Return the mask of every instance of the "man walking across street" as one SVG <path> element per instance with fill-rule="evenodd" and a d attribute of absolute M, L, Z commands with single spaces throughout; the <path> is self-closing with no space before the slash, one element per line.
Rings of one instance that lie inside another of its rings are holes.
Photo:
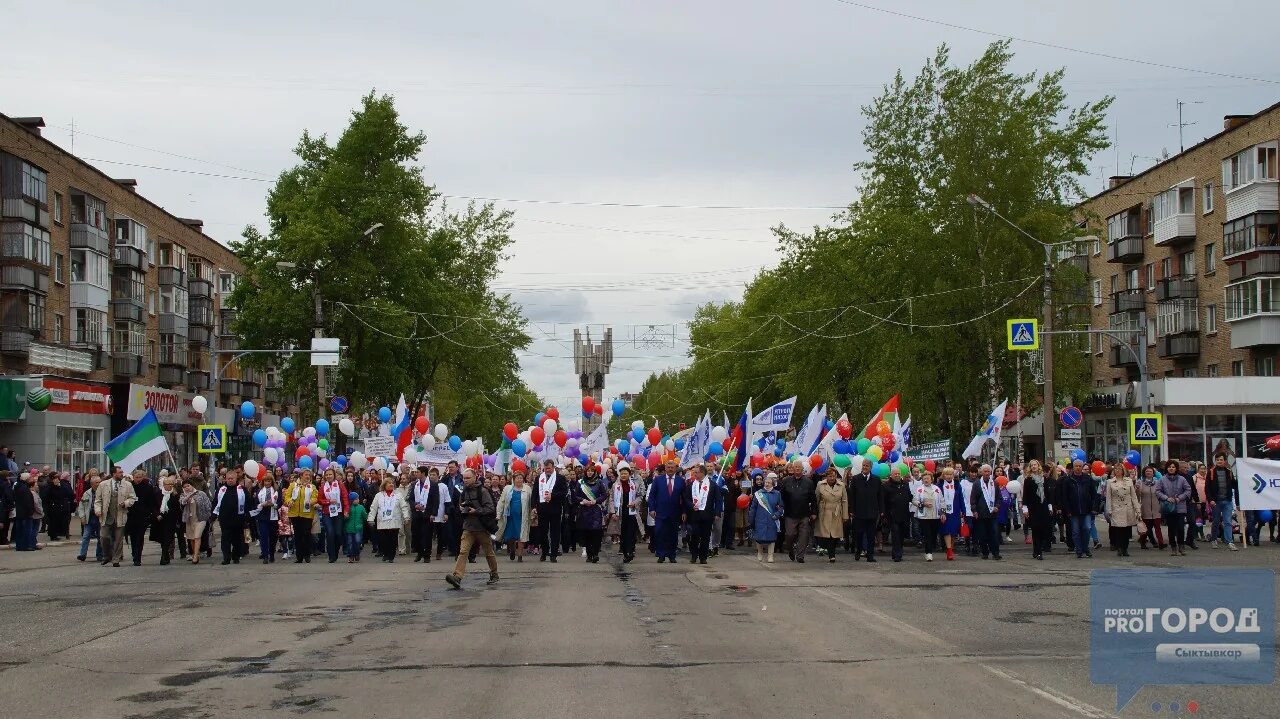
<path fill-rule="evenodd" d="M 137 499 L 133 484 L 125 480 L 123 470 L 117 465 L 110 479 L 100 484 L 98 493 L 94 496 L 94 513 L 101 521 L 100 542 L 103 546 L 102 559 L 101 564 L 111 562 L 114 567 L 119 567 L 123 557 L 123 541 L 128 509 L 136 503 Z"/>

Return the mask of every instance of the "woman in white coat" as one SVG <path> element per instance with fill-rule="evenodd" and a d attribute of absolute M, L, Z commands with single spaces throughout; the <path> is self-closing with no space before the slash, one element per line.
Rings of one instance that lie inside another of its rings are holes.
<path fill-rule="evenodd" d="M 523 561 L 525 544 L 529 541 L 530 525 L 530 514 L 532 502 L 532 486 L 525 483 L 524 472 L 517 471 L 512 474 L 511 482 L 503 488 L 497 507 L 498 528 L 497 537 L 507 545 L 509 559 L 519 562 Z"/>
<path fill-rule="evenodd" d="M 370 508 L 370 521 L 376 529 L 381 558 L 386 562 L 393 562 L 396 555 L 398 535 L 403 526 L 409 521 L 411 516 L 409 508 L 403 496 L 395 492 L 395 484 L 390 478 L 382 482 L 381 489 L 372 501 Z"/>

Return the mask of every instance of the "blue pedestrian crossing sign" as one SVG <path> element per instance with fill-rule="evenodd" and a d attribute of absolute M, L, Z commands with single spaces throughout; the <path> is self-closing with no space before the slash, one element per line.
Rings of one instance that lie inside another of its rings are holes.
<path fill-rule="evenodd" d="M 1161 445 L 1163 441 L 1163 416 L 1159 414 L 1136 413 L 1129 415 L 1129 445 Z"/>
<path fill-rule="evenodd" d="M 1007 338 L 1009 350 L 1039 350 L 1038 320 L 1032 318 L 1028 319 L 1007 319 Z"/>
<path fill-rule="evenodd" d="M 197 435 L 199 439 L 197 450 L 200 453 L 206 453 L 213 454 L 226 452 L 226 425 L 199 425 Z"/>

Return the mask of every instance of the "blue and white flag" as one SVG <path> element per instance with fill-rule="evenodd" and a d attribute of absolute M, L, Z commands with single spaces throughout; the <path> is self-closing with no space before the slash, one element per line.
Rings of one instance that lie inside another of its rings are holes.
<path fill-rule="evenodd" d="M 823 437 L 823 430 L 827 415 L 827 405 L 814 405 L 804 423 L 799 430 L 793 443 L 794 451 L 805 456 L 811 455 Z"/>
<path fill-rule="evenodd" d="M 905 452 L 909 449 L 911 441 L 911 417 L 909 416 L 905 423 L 899 424 L 895 415 L 893 431 L 897 444 L 897 449 L 901 452 Z"/>
<path fill-rule="evenodd" d="M 710 443 L 710 436 L 712 427 L 709 410 L 707 410 L 703 417 L 698 420 L 692 432 L 687 436 L 684 448 L 681 452 L 680 459 L 681 468 L 688 469 L 702 462 Z"/>
<path fill-rule="evenodd" d="M 777 431 L 787 431 L 790 427 L 796 404 L 798 398 L 794 396 L 788 399 L 771 406 L 751 417 L 747 427 L 748 435 L 743 442 L 744 446 L 752 443 L 766 432 Z"/>
<path fill-rule="evenodd" d="M 962 453 L 962 457 L 966 459 L 980 456 L 985 445 L 989 441 L 995 441 L 998 450 L 1007 404 L 1007 398 L 997 405 L 986 419 L 973 439 Z"/>

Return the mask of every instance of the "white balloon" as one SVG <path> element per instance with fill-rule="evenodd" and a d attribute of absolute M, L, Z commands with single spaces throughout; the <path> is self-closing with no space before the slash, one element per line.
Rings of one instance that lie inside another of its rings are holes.
<path fill-rule="evenodd" d="M 303 432 L 304 436 L 309 437 L 315 436 L 316 432 L 315 427 L 306 427 Z"/>
<path fill-rule="evenodd" d="M 543 424 L 543 428 L 548 437 L 553 436 L 559 427 L 557 421 L 553 419 L 546 419 Z"/>
<path fill-rule="evenodd" d="M 339 423 L 339 429 L 342 434 L 349 437 L 353 437 L 355 433 L 355 427 L 353 421 L 349 418 L 343 418 Z"/>
<path fill-rule="evenodd" d="M 566 421 L 565 426 L 566 431 L 570 432 L 579 431 L 581 427 L 581 420 L 576 418 L 571 418 Z"/>
<path fill-rule="evenodd" d="M 254 459 L 249 459 L 244 462 L 243 469 L 246 474 L 251 477 L 257 477 L 259 470 L 259 465 Z"/>
<path fill-rule="evenodd" d="M 196 395 L 192 400 L 192 409 L 202 415 L 205 413 L 208 407 L 208 402 L 206 398 L 200 395 Z"/>
<path fill-rule="evenodd" d="M 579 440 L 575 438 L 569 438 L 566 442 L 566 447 L 572 448 L 573 447 L 577 447 L 579 444 Z"/>
<path fill-rule="evenodd" d="M 462 442 L 461 450 L 464 455 L 469 457 L 473 455 L 475 451 L 475 444 L 473 440 L 466 440 Z"/>
<path fill-rule="evenodd" d="M 411 446 L 405 449 L 403 455 L 403 462 L 408 463 L 414 463 L 417 459 L 417 450 Z"/>
<path fill-rule="evenodd" d="M 422 445 L 424 449 L 428 453 L 432 451 L 436 443 L 435 437 L 431 435 L 426 435 L 422 437 Z"/>
<path fill-rule="evenodd" d="M 378 457 L 373 460 L 372 465 L 373 469 L 380 471 L 386 470 L 387 466 L 385 459 L 381 457 Z"/>
<path fill-rule="evenodd" d="M 675 445 L 674 440 L 669 439 L 664 443 L 664 447 L 669 451 L 675 451 Z"/>
<path fill-rule="evenodd" d="M 1021 491 L 1021 484 L 1019 480 L 1012 480 L 1007 483 L 1006 487 L 1012 495 L 1017 496 Z"/>
<path fill-rule="evenodd" d="M 367 459 L 363 453 L 359 451 L 354 451 L 349 459 L 349 463 L 354 466 L 358 470 L 363 469 L 367 463 Z"/>
<path fill-rule="evenodd" d="M 639 420 L 635 420 L 630 427 L 634 430 L 638 429 L 644 431 L 644 426 L 643 421 Z"/>
<path fill-rule="evenodd" d="M 447 426 L 442 423 L 440 423 L 435 426 L 433 434 L 436 440 L 443 441 L 448 437 L 449 433 Z"/>
<path fill-rule="evenodd" d="M 278 459 L 278 450 L 273 447 L 267 447 L 263 452 L 265 462 L 270 465 L 275 464 Z"/>
<path fill-rule="evenodd" d="M 327 456 L 327 450 L 318 447 L 313 450 L 317 458 L 323 458 Z"/>
<path fill-rule="evenodd" d="M 712 442 L 723 442 L 727 437 L 727 432 L 723 426 L 716 426 L 711 431 L 710 438 Z"/>

